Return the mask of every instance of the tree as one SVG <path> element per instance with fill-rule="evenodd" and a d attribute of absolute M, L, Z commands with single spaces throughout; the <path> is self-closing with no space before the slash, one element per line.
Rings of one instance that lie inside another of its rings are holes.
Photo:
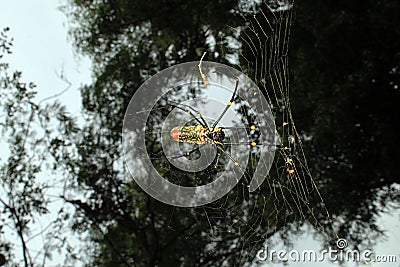
<path fill-rule="evenodd" d="M 359 1 L 316 3 L 308 0 L 296 5 L 296 17 L 289 54 L 278 58 L 273 66 L 290 62 L 290 77 L 293 81 L 290 100 L 295 120 L 300 120 L 297 141 L 303 141 L 308 162 L 324 202 L 316 195 L 314 187 L 307 185 L 311 192 L 310 207 L 327 207 L 333 217 L 306 208 L 301 221 L 289 208 L 298 204 L 295 197 L 285 199 L 288 203 L 274 208 L 275 202 L 266 202 L 261 195 L 249 199 L 228 194 L 223 204 L 219 202 L 206 207 L 188 210 L 170 207 L 153 200 L 137 187 L 123 167 L 120 142 L 123 116 L 131 96 L 143 81 L 161 69 L 180 62 L 198 60 L 204 51 L 210 52 L 208 60 L 229 63 L 229 55 L 241 54 L 251 63 L 265 59 L 263 49 L 256 52 L 240 38 L 232 28 L 225 25 L 243 27 L 250 38 L 248 44 L 266 41 L 260 37 L 268 26 L 246 28 L 253 14 L 243 12 L 236 1 L 193 1 L 189 4 L 184 1 L 154 1 L 150 4 L 136 1 L 109 1 L 102 3 L 91 1 L 73 1 L 64 9 L 76 25 L 72 32 L 78 50 L 90 56 L 95 63 L 95 83 L 82 88 L 83 103 L 88 122 L 77 137 L 78 159 L 67 161 L 76 188 L 89 193 L 87 199 L 69 199 L 79 210 L 76 228 L 84 232 L 90 225 L 92 240 L 98 245 L 91 251 L 96 265 L 146 266 L 165 265 L 199 265 L 244 264 L 250 262 L 256 253 L 250 249 L 259 248 L 266 238 L 280 229 L 283 233 L 316 217 L 330 238 L 338 234 L 360 242 L 367 232 L 351 229 L 353 221 L 375 230 L 373 217 L 380 209 L 369 209 L 376 196 L 374 192 L 386 185 L 390 185 L 396 180 L 395 167 L 389 159 L 382 160 L 377 168 L 369 162 L 369 153 L 397 159 L 397 154 L 388 148 L 394 143 L 395 131 L 388 126 L 398 112 L 394 103 L 380 107 L 379 112 L 367 114 L 374 98 L 386 96 L 395 101 L 396 91 L 378 92 L 378 88 L 387 88 L 391 80 L 398 79 L 397 62 L 392 56 L 398 54 L 398 32 L 390 30 L 399 6 L 392 1 L 359 3 Z M 274 25 L 282 25 L 273 19 L 285 10 L 270 10 L 261 4 L 259 13 L 253 15 L 260 21 L 267 13 Z M 360 130 L 359 125 L 367 124 L 369 116 L 377 125 Z M 254 77 L 258 75 L 254 65 L 248 64 L 246 71 Z M 331 220 L 344 215 L 347 221 L 341 225 Z M 234 40 L 240 43 L 240 49 L 230 46 Z M 232 212 L 223 205 L 241 208 Z M 388 44 L 385 51 L 379 43 L 383 40 Z M 265 77 L 261 75 L 257 81 L 261 86 Z M 272 222 L 268 213 L 278 215 Z M 244 215 L 249 209 L 255 211 L 249 216 Z M 263 207 L 262 212 L 249 207 Z M 388 190 L 387 198 L 392 198 L 393 194 Z M 382 117 L 393 116 L 389 121 Z M 371 84 L 372 79 L 380 83 Z M 279 4 L 269 0 L 269 4 Z"/>
<path fill-rule="evenodd" d="M 64 246 L 56 239 L 64 237 L 60 230 L 62 219 L 66 214 L 61 210 L 56 221 L 50 222 L 44 229 L 37 230 L 37 219 L 49 213 L 49 205 L 54 200 L 47 192 L 55 185 L 55 181 L 43 179 L 43 172 L 57 169 L 57 160 L 61 160 L 59 151 L 63 150 L 63 155 L 67 155 L 68 146 L 67 141 L 70 134 L 77 131 L 74 120 L 70 118 L 66 112 L 65 107 L 56 102 L 43 105 L 43 101 L 37 104 L 34 100 L 36 84 L 32 83 L 26 83 L 22 81 L 22 73 L 17 71 L 11 73 L 9 65 L 3 60 L 6 55 L 11 53 L 12 41 L 7 36 L 8 27 L 0 33 L 0 106 L 1 110 L 0 127 L 2 136 L 0 166 L 0 205 L 1 209 L 0 220 L 0 262 L 2 266 L 6 261 L 9 266 L 20 266 L 22 261 L 24 266 L 44 265 L 51 257 L 53 249 Z M 44 238 L 39 247 L 37 242 L 31 240 L 40 235 Z"/>
<path fill-rule="evenodd" d="M 292 69 L 294 84 L 293 94 L 295 113 L 300 118 L 304 117 L 302 130 L 305 134 L 313 137 L 308 148 L 313 170 L 332 216 L 344 218 L 342 223 L 335 222 L 335 230 L 341 236 L 360 244 L 366 243 L 373 238 L 368 236 L 380 232 L 375 220 L 376 214 L 382 210 L 386 201 L 398 199 L 398 194 L 393 191 L 392 185 L 399 181 L 395 164 L 399 159 L 397 138 L 399 130 L 391 124 L 399 115 L 398 101 L 399 67 L 399 31 L 395 30 L 399 20 L 397 13 L 400 9 L 400 5 L 395 1 L 332 1 L 321 3 L 310 1 L 303 1 L 297 5 L 297 20 L 293 28 Z M 383 192 L 382 197 L 376 197 L 379 191 Z"/>

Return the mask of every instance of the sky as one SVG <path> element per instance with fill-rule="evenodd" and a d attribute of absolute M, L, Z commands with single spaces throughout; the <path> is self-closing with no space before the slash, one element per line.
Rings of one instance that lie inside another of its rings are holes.
<path fill-rule="evenodd" d="M 79 88 L 83 85 L 91 82 L 91 67 L 90 58 L 78 56 L 74 51 L 71 39 L 68 35 L 68 23 L 66 17 L 58 8 L 60 2 L 47 0 L 28 1 L 18 0 L 9 1 L 0 0 L 0 28 L 9 27 L 8 36 L 13 38 L 12 55 L 7 55 L 4 59 L 10 66 L 10 71 L 22 71 L 22 81 L 27 83 L 32 82 L 37 85 L 36 103 L 42 100 L 64 91 L 62 95 L 49 101 L 59 100 L 63 104 L 67 106 L 67 110 L 73 115 L 79 117 L 81 105 Z M 50 204 L 50 214 L 36 219 L 36 223 L 32 227 L 31 235 L 33 236 L 47 226 L 54 220 L 58 210 L 61 206 L 59 201 Z M 38 249 L 42 247 L 42 234 L 29 241 L 28 245 L 34 257 Z M 64 261 L 65 251 L 58 254 L 53 252 L 53 259 L 47 262 L 46 266 L 61 266 Z M 54 181 L 55 176 L 48 173 L 42 173 L 39 179 Z M 78 238 L 71 233 L 68 241 L 74 245 L 79 246 Z M 47 193 L 56 196 L 60 195 L 59 189 L 55 188 Z M 17 250 L 15 254 L 17 258 L 21 258 L 19 243 L 15 241 Z M 72 84 L 66 92 L 68 84 L 60 78 L 61 74 Z M 4 234 L 9 238 L 16 238 L 11 231 Z M 1 149 L 3 158 L 5 149 Z"/>
<path fill-rule="evenodd" d="M 38 92 L 37 99 L 40 100 L 62 91 L 67 87 L 66 83 L 56 76 L 63 72 L 65 77 L 72 83 L 71 88 L 58 99 L 69 107 L 68 108 L 73 115 L 80 110 L 80 101 L 75 101 L 80 97 L 79 90 L 80 86 L 91 81 L 91 67 L 90 60 L 85 57 L 74 55 L 71 38 L 68 37 L 68 24 L 66 16 L 58 9 L 59 1 L 41 0 L 34 1 L 22 0 L 14 0 L 12 1 L 0 0 L 0 28 L 10 27 L 9 36 L 13 38 L 13 54 L 5 59 L 10 63 L 12 69 L 18 70 L 23 72 L 23 81 L 33 81 L 37 86 Z"/>
<path fill-rule="evenodd" d="M 38 93 L 37 97 L 38 101 L 63 91 L 68 85 L 56 75 L 62 73 L 72 84 L 70 89 L 57 98 L 68 107 L 71 114 L 78 116 L 81 106 L 79 88 L 83 85 L 91 82 L 91 66 L 90 59 L 75 54 L 71 40 L 68 36 L 68 25 L 66 16 L 58 9 L 60 2 L 56 1 L 44 0 L 29 1 L 17 0 L 10 1 L 0 0 L 0 28 L 10 27 L 9 35 L 14 39 L 13 54 L 6 58 L 12 69 L 22 71 L 24 82 L 34 82 L 37 86 Z M 374 251 L 381 254 L 397 255 L 399 265 L 400 257 L 398 246 L 400 242 L 400 213 L 398 209 L 393 209 L 378 218 L 378 222 L 386 230 L 387 239 L 380 242 Z M 307 230 L 293 247 L 298 250 L 319 247 L 317 242 L 313 240 L 313 230 Z M 62 258 L 55 257 L 50 266 L 63 262 Z M 319 262 L 318 266 L 339 266 L 331 263 L 326 262 L 322 264 Z M 290 266 L 310 266 L 310 263 L 297 263 Z M 394 266 L 390 264 L 374 264 L 370 266 Z M 277 244 L 273 249 L 279 249 L 281 245 Z M 273 266 L 284 266 L 282 263 Z M 265 266 L 271 266 L 268 262 Z"/>

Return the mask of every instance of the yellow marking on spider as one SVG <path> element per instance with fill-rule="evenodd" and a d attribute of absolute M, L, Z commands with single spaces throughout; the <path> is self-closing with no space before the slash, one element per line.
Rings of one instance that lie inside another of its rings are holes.
<path fill-rule="evenodd" d="M 257 128 L 253 125 L 251 126 L 250 127 L 251 130 L 255 130 Z"/>
<path fill-rule="evenodd" d="M 289 174 L 293 174 L 295 171 L 292 169 L 287 169 L 287 171 Z"/>
<path fill-rule="evenodd" d="M 253 146 L 253 147 L 257 145 L 256 142 L 251 142 L 251 146 Z"/>
<path fill-rule="evenodd" d="M 235 167 L 236 166 L 239 166 L 239 163 L 238 162 L 234 162 Z"/>
<path fill-rule="evenodd" d="M 286 147 L 284 147 L 284 150 L 288 150 L 289 149 L 286 145 Z"/>
<path fill-rule="evenodd" d="M 283 126 L 285 126 L 289 124 L 287 122 L 283 122 Z"/>
<path fill-rule="evenodd" d="M 227 104 L 229 106 L 233 105 L 231 104 L 233 103 L 229 101 Z"/>
<path fill-rule="evenodd" d="M 186 155 L 189 156 L 190 154 L 191 153 L 187 152 Z"/>
<path fill-rule="evenodd" d="M 288 164 L 290 164 L 294 161 L 292 159 L 288 158 L 287 159 L 285 163 Z"/>
<path fill-rule="evenodd" d="M 215 144 L 218 145 L 223 145 L 223 143 L 218 141 L 214 141 Z"/>

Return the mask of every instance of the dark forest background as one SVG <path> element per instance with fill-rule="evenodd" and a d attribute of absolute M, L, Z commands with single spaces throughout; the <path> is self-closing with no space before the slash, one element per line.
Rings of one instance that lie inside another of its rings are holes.
<path fill-rule="evenodd" d="M 24 244 L 32 214 L 44 214 L 48 211 L 44 197 L 47 188 L 33 183 L 37 174 L 44 169 L 44 160 L 51 158 L 53 163 L 48 168 L 63 169 L 70 186 L 86 198 L 61 197 L 66 205 L 75 207 L 75 213 L 61 212 L 53 234 L 70 229 L 79 233 L 89 233 L 86 247 L 80 252 L 70 250 L 70 261 L 81 260 L 92 266 L 222 266 L 241 266 L 251 263 L 266 239 L 276 232 L 289 242 L 299 225 L 312 220 L 309 213 L 299 217 L 278 216 L 272 226 L 267 213 L 260 213 L 239 226 L 227 224 L 243 211 L 230 212 L 219 204 L 196 208 L 175 208 L 156 201 L 141 190 L 134 182 L 126 179 L 127 172 L 120 165 L 122 156 L 121 145 L 122 121 L 127 106 L 136 89 L 151 75 L 169 66 L 188 61 L 198 61 L 203 52 L 208 52 L 205 59 L 230 65 L 227 55 L 242 52 L 230 47 L 229 36 L 237 39 L 233 27 L 243 26 L 252 15 L 243 12 L 243 2 L 234 0 L 202 1 L 171 0 L 137 1 L 116 0 L 96 1 L 72 0 L 62 8 L 71 20 L 71 36 L 78 52 L 89 56 L 93 61 L 94 82 L 81 88 L 84 122 L 80 127 L 61 104 L 38 105 L 32 102 L 36 86 L 21 82 L 21 73 L 11 73 L 6 63 L 1 64 L 1 89 L 12 93 L 6 98 L 2 96 L 3 135 L 11 147 L 9 160 L 1 169 L 1 183 L 8 193 L 0 197 L 2 216 L 12 219 L 26 266 L 35 266 L 35 261 Z M 399 164 L 400 72 L 400 2 L 391 0 L 373 1 L 319 1 L 303 0 L 294 3 L 288 59 L 290 72 L 290 86 L 292 113 L 299 131 L 313 137 L 303 144 L 308 163 L 330 215 L 315 213 L 326 243 L 334 243 L 337 236 L 345 238 L 355 247 L 372 242 L 383 233 L 376 221 L 376 215 L 385 209 L 387 203 L 398 203 Z M 12 50 L 6 28 L 0 38 L 0 47 L 2 55 Z M 12 262 L 12 244 L 2 242 L 0 251 L 7 261 Z M 246 197 L 232 199 L 228 197 L 225 204 L 229 207 L 249 205 Z M 34 135 L 29 126 L 33 120 L 42 128 L 46 135 Z M 311 198 L 311 207 L 321 207 L 319 198 Z M 32 150 L 39 163 L 32 166 Z M 0 232 L 8 231 L 2 220 L 0 224 Z M 260 9 L 267 13 L 266 5 L 259 5 Z M 212 35 L 216 44 L 207 42 Z M 278 2 L 268 1 L 272 7 Z M 257 199 L 251 206 L 257 207 Z"/>

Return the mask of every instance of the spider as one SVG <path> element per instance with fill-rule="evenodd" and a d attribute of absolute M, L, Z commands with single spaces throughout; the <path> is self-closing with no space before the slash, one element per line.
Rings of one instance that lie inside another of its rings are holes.
<path fill-rule="evenodd" d="M 247 182 L 248 182 L 248 175 L 242 168 L 238 161 L 233 158 L 224 148 L 225 145 L 247 145 L 254 147 L 258 145 L 255 141 L 248 142 L 232 143 L 225 142 L 226 135 L 225 130 L 232 128 L 238 128 L 236 127 L 218 127 L 219 123 L 226 113 L 228 109 L 232 106 L 232 103 L 236 96 L 240 79 L 236 78 L 235 87 L 232 95 L 221 114 L 217 118 L 210 126 L 199 111 L 191 106 L 184 104 L 170 102 L 170 105 L 186 112 L 196 120 L 197 124 L 173 128 L 170 132 L 170 135 L 173 140 L 179 142 L 193 144 L 197 144 L 197 147 L 180 155 L 169 157 L 174 159 L 190 155 L 193 152 L 199 150 L 202 146 L 209 145 L 215 146 L 217 149 L 217 163 L 221 154 L 225 155 L 233 162 L 234 166 L 240 169 L 241 173 L 243 173 Z M 256 130 L 256 125 L 252 125 L 249 127 L 244 127 L 244 129 Z"/>

